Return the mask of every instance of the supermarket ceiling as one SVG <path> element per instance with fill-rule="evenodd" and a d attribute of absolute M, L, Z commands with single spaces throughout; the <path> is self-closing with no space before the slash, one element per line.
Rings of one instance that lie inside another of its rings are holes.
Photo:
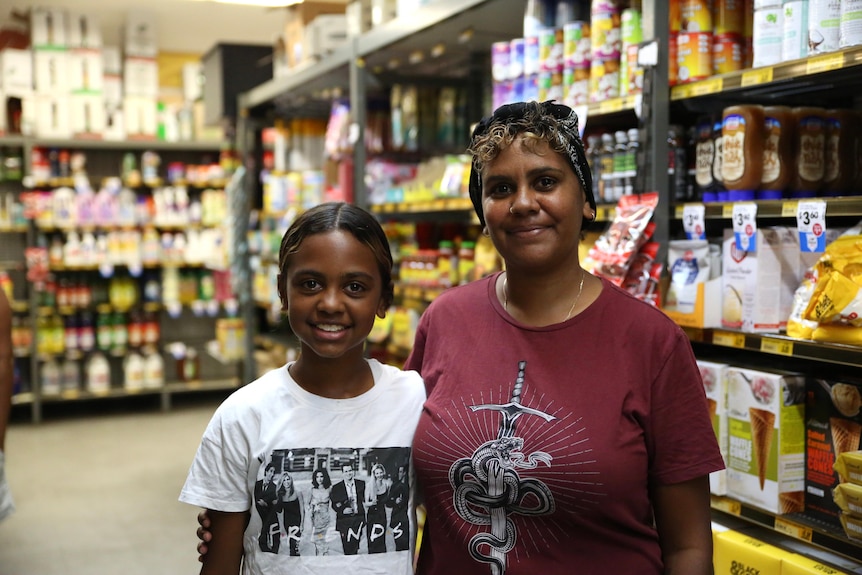
<path fill-rule="evenodd" d="M 10 22 L 12 11 L 24 12 L 33 7 L 59 7 L 71 11 L 94 14 L 99 17 L 105 45 L 120 45 L 122 29 L 128 10 L 147 10 L 157 14 L 157 31 L 160 51 L 203 54 L 217 43 L 222 42 L 250 44 L 271 44 L 282 30 L 285 20 L 284 9 L 218 3 L 213 1 L 189 0 L 3 0 L 0 4 L 0 23 Z"/>

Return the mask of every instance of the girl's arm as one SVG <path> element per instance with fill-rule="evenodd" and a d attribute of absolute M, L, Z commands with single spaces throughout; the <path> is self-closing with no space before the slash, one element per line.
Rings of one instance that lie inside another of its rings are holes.
<path fill-rule="evenodd" d="M 250 512 L 222 512 L 209 509 L 207 513 L 210 523 L 211 540 L 208 544 L 208 552 L 204 555 L 201 575 L 239 575 L 243 554 L 243 534 L 250 518 Z"/>
<path fill-rule="evenodd" d="M 655 518 L 663 558 L 665 575 L 713 575 L 713 558 L 710 501 L 708 476 L 703 476 L 679 484 L 661 485 L 654 486 L 652 494 Z"/>

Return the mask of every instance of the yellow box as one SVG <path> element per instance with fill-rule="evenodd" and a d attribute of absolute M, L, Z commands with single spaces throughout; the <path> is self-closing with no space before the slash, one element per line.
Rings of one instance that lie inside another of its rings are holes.
<path fill-rule="evenodd" d="M 821 574 L 830 575 L 847 575 L 844 571 L 838 570 L 798 554 L 791 554 L 789 558 L 783 559 L 781 575 L 817 575 Z"/>
<path fill-rule="evenodd" d="M 733 531 L 725 531 L 715 535 L 714 561 L 715 575 L 732 575 L 740 573 L 758 573 L 758 575 L 782 575 L 782 562 L 792 554 L 741 532 Z"/>
<path fill-rule="evenodd" d="M 698 328 L 714 328 L 721 327 L 721 297 L 722 281 L 720 277 L 697 285 L 697 295 L 693 311 L 689 314 L 666 306 L 662 309 L 674 322 L 683 327 Z"/>

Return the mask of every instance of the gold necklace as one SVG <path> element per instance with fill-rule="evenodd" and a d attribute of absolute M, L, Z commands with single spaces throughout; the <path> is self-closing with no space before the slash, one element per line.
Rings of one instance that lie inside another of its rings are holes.
<path fill-rule="evenodd" d="M 564 322 L 570 318 L 575 307 L 581 296 L 583 290 L 586 272 L 581 267 L 581 274 L 578 292 L 564 320 Z M 504 278 L 503 292 L 504 290 L 504 308 L 508 313 L 508 277 L 507 274 Z"/>

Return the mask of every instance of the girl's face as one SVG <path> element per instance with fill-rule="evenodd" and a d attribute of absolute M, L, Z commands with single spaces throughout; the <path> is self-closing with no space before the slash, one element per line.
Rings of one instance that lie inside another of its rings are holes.
<path fill-rule="evenodd" d="M 507 266 L 538 271 L 551 270 L 570 262 L 575 266 L 578 262 L 578 245 L 583 219 L 590 217 L 591 211 L 578 178 L 563 156 L 552 150 L 546 142 L 538 142 L 533 152 L 522 146 L 523 136 L 519 136 L 492 161 L 486 164 L 482 174 L 483 196 L 482 202 L 487 228 L 495 246 L 506 262 Z"/>
<path fill-rule="evenodd" d="M 373 472 L 375 479 L 382 479 L 384 475 L 384 471 L 380 467 L 376 467 Z"/>
<path fill-rule="evenodd" d="M 316 472 L 314 476 L 315 483 L 319 486 L 323 486 L 324 478 L 323 474 L 319 472 Z"/>
<path fill-rule="evenodd" d="M 288 319 L 292 330 L 301 342 L 301 354 L 312 354 L 320 358 L 339 359 L 350 353 L 361 359 L 365 340 L 373 325 L 376 316 L 383 317 L 386 311 L 382 293 L 382 282 L 377 261 L 371 249 L 347 232 L 340 229 L 312 235 L 303 240 L 298 251 L 287 259 L 287 269 L 283 271 Z"/>

